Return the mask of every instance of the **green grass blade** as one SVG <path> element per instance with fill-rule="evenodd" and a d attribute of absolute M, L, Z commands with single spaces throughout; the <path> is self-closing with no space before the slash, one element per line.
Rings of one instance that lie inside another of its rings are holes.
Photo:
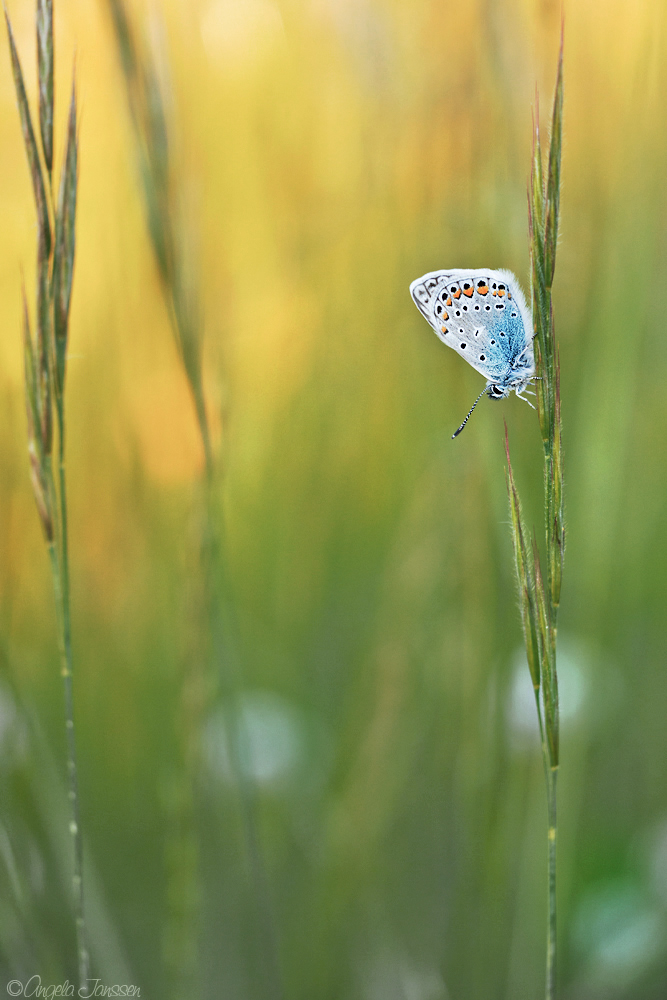
<path fill-rule="evenodd" d="M 120 0 L 109 0 L 109 5 L 121 59 L 122 67 L 126 82 L 135 81 L 137 76 L 137 57 L 134 45 L 134 41 L 128 20 L 124 5 Z"/>
<path fill-rule="evenodd" d="M 76 88 L 73 82 L 67 131 L 67 146 L 59 191 L 56 215 L 56 235 L 53 284 L 56 369 L 56 395 L 61 397 L 64 388 L 70 302 L 74 266 L 77 187 L 78 142 L 76 128 Z"/>
<path fill-rule="evenodd" d="M 531 267 L 531 282 L 536 363 L 540 378 L 536 386 L 538 416 L 545 455 L 550 454 L 553 441 L 554 411 L 554 340 L 551 304 L 551 283 L 554 271 L 557 240 L 560 170 L 560 152 L 562 144 L 562 39 L 553 115 L 548 174 L 545 191 L 542 169 L 539 124 L 535 127 L 529 191 L 529 220 Z"/>
<path fill-rule="evenodd" d="M 53 517 L 45 472 L 45 460 L 41 426 L 42 422 L 40 415 L 40 379 L 39 364 L 30 328 L 29 314 L 25 290 L 22 289 L 23 321 L 24 367 L 28 441 L 29 466 L 31 483 L 41 525 L 47 543 L 52 542 L 54 535 Z"/>
<path fill-rule="evenodd" d="M 539 246 L 532 245 L 531 250 L 532 265 L 531 274 L 531 279 L 533 303 L 533 318 L 535 333 L 535 337 L 533 342 L 536 366 L 536 370 L 540 377 L 535 383 L 537 407 L 541 435 L 544 449 L 548 450 L 550 438 L 550 382 L 545 360 L 548 355 L 545 343 L 546 335 L 543 319 L 544 315 L 542 297 L 540 290 L 544 287 L 541 278 L 541 274 L 538 263 Z"/>
<path fill-rule="evenodd" d="M 558 767 L 559 761 L 559 723 L 557 679 L 556 675 L 554 653 L 551 643 L 551 623 L 549 606 L 544 586 L 536 540 L 533 537 L 533 553 L 535 573 L 535 590 L 537 606 L 537 619 L 539 634 L 542 671 L 542 692 L 544 705 L 546 737 L 549 751 L 549 765 L 551 769 Z"/>
<path fill-rule="evenodd" d="M 141 87 L 136 107 L 140 115 L 139 127 L 143 136 L 142 157 L 142 178 L 148 214 L 148 226 L 161 276 L 166 289 L 172 297 L 176 314 L 175 330 L 180 350 L 183 351 L 183 324 L 179 306 L 181 277 L 175 244 L 172 216 L 173 211 L 172 184 L 170 175 L 169 138 L 163 96 L 153 67 L 147 58 L 141 65 Z"/>
<path fill-rule="evenodd" d="M 168 132 L 163 99 L 157 79 L 148 61 L 140 58 L 135 37 L 124 3 L 120 0 L 108 0 L 119 52 L 130 112 L 137 139 L 137 149 L 139 168 L 146 206 L 149 233 L 161 279 L 168 293 L 172 293 L 175 277 L 175 258 L 170 218 L 171 205 L 169 175 L 169 153 Z"/>
<path fill-rule="evenodd" d="M 125 82 L 129 107 L 136 138 L 136 152 L 143 191 L 148 230 L 158 271 L 162 284 L 174 336 L 192 396 L 204 448 L 207 476 L 212 474 L 213 460 L 202 378 L 202 326 L 198 306 L 198 293 L 184 264 L 182 224 L 176 209 L 176 191 L 170 153 L 170 133 L 166 102 L 154 64 L 149 54 L 143 53 L 132 28 L 123 0 L 108 0 L 118 45 Z"/>
<path fill-rule="evenodd" d="M 43 242 L 43 252 L 48 258 L 51 248 L 51 230 L 44 181 L 23 76 L 11 26 L 6 10 L 5 17 L 8 34 L 12 67 L 22 132 L 28 160 L 37 210 L 40 242 Z"/>
<path fill-rule="evenodd" d="M 520 500 L 513 476 L 510 457 L 507 427 L 505 424 L 505 445 L 507 461 L 507 482 L 510 507 L 512 534 L 515 557 L 515 565 L 520 598 L 520 608 L 528 663 L 534 688 L 537 692 L 540 686 L 540 655 L 536 625 L 536 616 L 534 574 L 530 550 L 526 548 L 525 540 L 526 534 Z"/>
<path fill-rule="evenodd" d="M 542 243 L 544 230 L 544 211 L 543 207 L 544 197 L 544 187 L 542 165 L 542 156 L 539 123 L 539 99 L 536 93 L 533 123 L 533 140 L 529 197 L 531 231 L 534 227 L 535 237 Z"/>
<path fill-rule="evenodd" d="M 554 383 L 555 424 L 550 473 L 550 489 L 552 524 L 550 526 L 550 578 L 551 602 L 555 610 L 559 608 L 565 541 L 564 522 L 562 445 L 560 382 L 560 366 L 558 353 L 555 360 Z"/>
<path fill-rule="evenodd" d="M 37 386 L 37 371 L 35 361 L 35 351 L 30 326 L 29 313 L 25 291 L 24 287 L 22 291 L 23 323 L 24 369 L 28 431 L 29 442 L 35 440 L 36 432 L 40 425 Z"/>
<path fill-rule="evenodd" d="M 563 88 L 563 29 L 561 28 L 560 48 L 552 115 L 549 158 L 546 192 L 545 249 L 545 274 L 547 286 L 551 288 L 554 275 L 558 232 L 560 197 L 560 181 L 562 142 Z"/>
<path fill-rule="evenodd" d="M 54 49 L 52 0 L 37 0 L 37 58 L 39 89 L 39 107 L 40 129 L 45 163 L 50 179 L 53 165 L 53 126 L 54 104 Z"/>
<path fill-rule="evenodd" d="M 37 327 L 36 331 L 38 396 L 41 418 L 41 435 L 44 454 L 50 454 L 52 445 L 52 418 L 50 364 L 52 349 L 52 333 L 50 303 L 49 270 L 49 258 L 45 255 L 43 241 L 39 240 L 38 247 L 37 287 Z"/>

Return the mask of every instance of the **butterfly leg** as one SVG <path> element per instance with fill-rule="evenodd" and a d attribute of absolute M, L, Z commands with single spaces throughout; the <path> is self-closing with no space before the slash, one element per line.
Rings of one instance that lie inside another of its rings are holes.
<path fill-rule="evenodd" d="M 521 390 L 515 390 L 516 396 L 526 402 L 532 409 L 535 409 L 534 405 L 521 393 L 525 391 L 525 387 Z"/>

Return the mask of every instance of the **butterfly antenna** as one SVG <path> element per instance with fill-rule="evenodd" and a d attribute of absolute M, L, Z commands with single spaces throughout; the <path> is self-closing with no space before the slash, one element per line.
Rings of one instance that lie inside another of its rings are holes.
<path fill-rule="evenodd" d="M 485 386 L 476 399 L 464 420 L 459 427 L 452 436 L 452 439 L 459 435 L 464 428 L 467 422 L 480 399 L 482 395 L 483 395 L 487 392 L 488 386 Z"/>

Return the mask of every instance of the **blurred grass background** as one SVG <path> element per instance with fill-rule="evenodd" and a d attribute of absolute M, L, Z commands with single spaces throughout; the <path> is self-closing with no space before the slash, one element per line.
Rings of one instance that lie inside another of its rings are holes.
<path fill-rule="evenodd" d="M 107 5 L 101 0 L 60 0 L 56 6 L 56 137 L 62 137 L 74 50 L 82 104 L 78 238 L 67 398 L 76 706 L 92 964 L 106 983 L 135 982 L 147 997 L 269 998 L 280 995 L 266 957 L 266 924 L 273 928 L 287 1000 L 523 1000 L 542 992 L 546 909 L 546 808 L 530 681 L 521 650 L 504 477 L 502 419 L 508 420 L 515 473 L 529 523 L 541 523 L 541 450 L 537 417 L 518 401 L 480 405 L 461 439 L 448 440 L 480 388 L 480 377 L 438 342 L 408 298 L 411 279 L 438 267 L 510 267 L 527 288 L 526 193 L 535 84 L 547 117 L 556 63 L 561 6 L 548 0 L 448 3 L 431 0 L 172 0 L 129 4 L 135 25 L 149 37 L 169 91 L 180 197 L 192 230 L 187 255 L 203 294 L 206 394 L 226 473 L 219 502 L 225 513 L 242 688 L 230 710 L 207 675 L 198 603 L 201 454 L 193 409 L 177 357 L 146 232 L 123 86 Z M 660 312 L 667 261 L 667 12 L 660 0 L 583 0 L 566 11 L 564 184 L 554 306 L 561 349 L 568 542 L 560 621 L 563 722 L 559 844 L 561 994 L 569 1000 L 657 1000 L 667 993 L 666 421 L 667 341 Z M 0 60 L 0 317 L 0 968 L 3 980 L 39 973 L 46 984 L 74 977 L 61 692 L 49 574 L 29 484 L 22 382 L 20 265 L 34 288 L 34 212 L 7 52 Z M 251 743 L 246 759 L 268 892 L 258 903 L 223 734 L 234 715 Z M 184 699 L 202 706 L 195 849 L 177 830 L 182 790 Z M 36 79 L 33 0 L 12 0 L 10 10 L 27 80 Z"/>

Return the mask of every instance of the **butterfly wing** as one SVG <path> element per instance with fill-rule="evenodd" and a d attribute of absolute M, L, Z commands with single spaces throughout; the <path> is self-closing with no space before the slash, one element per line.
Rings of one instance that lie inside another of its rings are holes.
<path fill-rule="evenodd" d="M 431 272 L 411 283 L 410 290 L 414 302 L 442 341 L 458 353 L 490 382 L 504 384 L 511 379 L 515 363 L 520 356 L 529 362 L 526 367 L 533 370 L 532 349 L 532 325 L 522 292 L 514 275 L 507 271 L 453 269 Z"/>

